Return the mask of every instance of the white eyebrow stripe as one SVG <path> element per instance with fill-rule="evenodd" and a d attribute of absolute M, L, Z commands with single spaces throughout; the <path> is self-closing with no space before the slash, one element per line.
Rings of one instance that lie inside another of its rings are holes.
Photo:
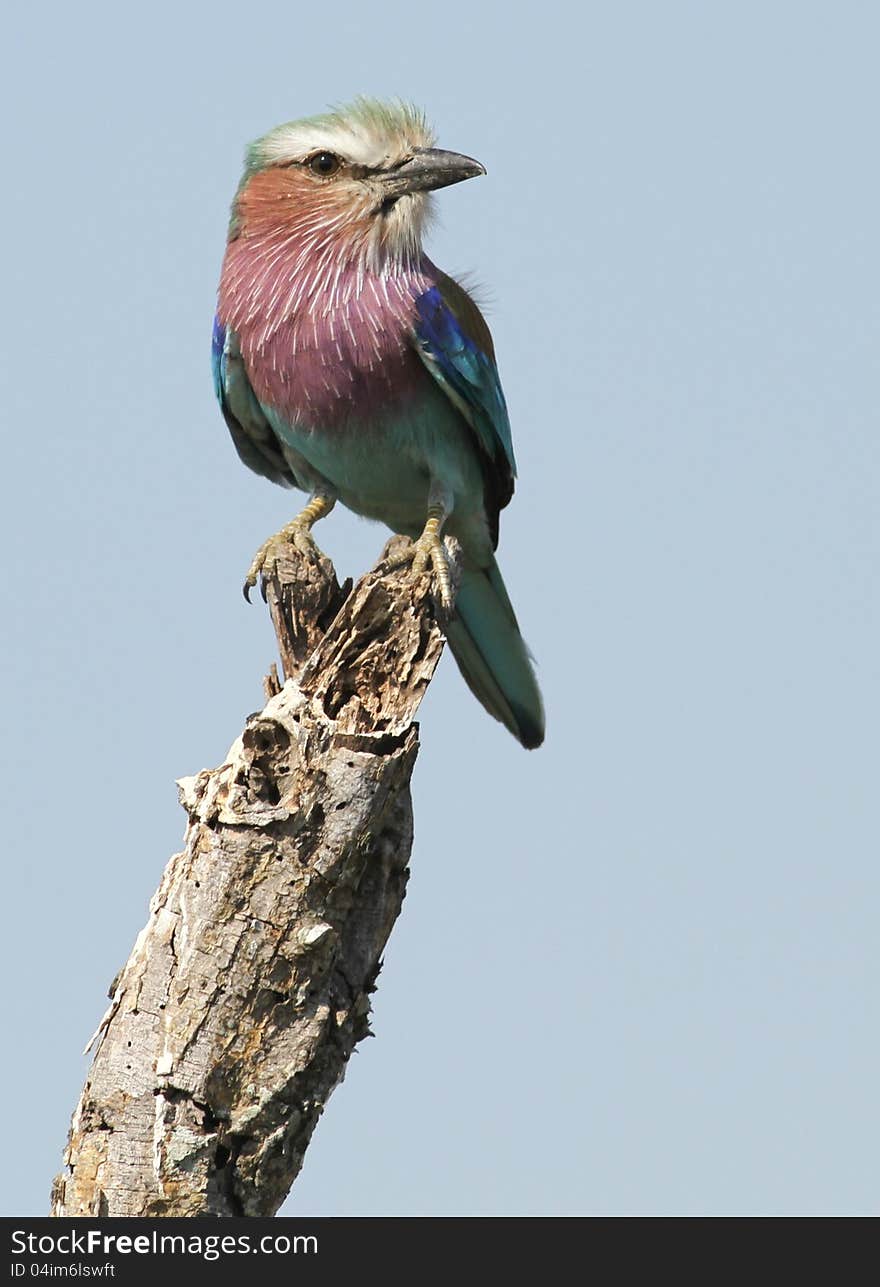
<path fill-rule="evenodd" d="M 377 166 L 390 157 L 386 139 L 368 138 L 355 130 L 324 125 L 316 127 L 304 124 L 278 130 L 263 141 L 262 150 L 265 161 L 272 164 L 304 160 L 317 151 L 325 150 L 338 153 L 349 162 L 370 167 Z"/>

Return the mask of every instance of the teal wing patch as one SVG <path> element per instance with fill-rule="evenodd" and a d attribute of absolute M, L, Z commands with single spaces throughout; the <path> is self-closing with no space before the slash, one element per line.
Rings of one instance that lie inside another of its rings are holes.
<path fill-rule="evenodd" d="M 215 317 L 212 340 L 212 367 L 215 392 L 240 459 L 253 471 L 283 486 L 299 486 L 282 452 L 278 441 L 251 387 L 241 356 L 235 331 L 225 328 Z"/>

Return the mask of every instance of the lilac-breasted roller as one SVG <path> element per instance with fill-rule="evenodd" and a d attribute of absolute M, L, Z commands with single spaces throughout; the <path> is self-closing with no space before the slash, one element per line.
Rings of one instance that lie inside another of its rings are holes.
<path fill-rule="evenodd" d="M 454 534 L 463 549 L 463 574 L 446 637 L 465 679 L 484 707 L 529 748 L 542 744 L 544 714 L 535 675 L 493 553 L 498 543 L 499 513 L 513 495 L 515 466 L 509 421 L 488 326 L 467 291 L 428 260 L 421 245 L 430 192 L 486 172 L 470 157 L 438 149 L 423 115 L 409 106 L 362 99 L 331 113 L 282 125 L 252 144 L 233 204 L 212 345 L 216 393 L 236 448 L 245 465 L 275 482 L 307 491 L 311 499 L 296 519 L 260 549 L 247 576 L 250 589 L 279 539 L 313 550 L 311 526 L 337 502 L 413 539 L 412 560 L 417 574 L 431 567 L 441 600 L 451 609 L 450 576 L 442 534 Z"/>

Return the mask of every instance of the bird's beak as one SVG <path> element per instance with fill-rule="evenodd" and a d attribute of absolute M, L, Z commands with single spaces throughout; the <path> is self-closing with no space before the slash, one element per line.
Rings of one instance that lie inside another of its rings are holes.
<path fill-rule="evenodd" d="M 416 149 L 411 157 L 395 168 L 382 173 L 379 177 L 385 199 L 392 200 L 407 194 L 439 189 L 486 173 L 485 167 L 479 162 L 469 157 L 449 151 L 434 149 Z"/>

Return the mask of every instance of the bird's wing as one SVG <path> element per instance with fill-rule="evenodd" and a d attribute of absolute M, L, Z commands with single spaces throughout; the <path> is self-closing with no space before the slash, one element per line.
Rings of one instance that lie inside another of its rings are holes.
<path fill-rule="evenodd" d="M 472 430 L 483 462 L 490 525 L 497 543 L 497 512 L 508 503 L 513 493 L 516 470 L 509 419 L 496 365 L 490 332 L 476 304 L 459 284 L 444 274 L 438 274 L 438 283 L 416 299 L 415 345 L 426 368 L 461 413 Z"/>
<path fill-rule="evenodd" d="M 215 392 L 239 457 L 253 471 L 275 482 L 288 487 L 295 485 L 295 480 L 274 433 L 249 382 L 235 332 L 225 327 L 215 317 L 212 340 L 212 364 Z"/>

